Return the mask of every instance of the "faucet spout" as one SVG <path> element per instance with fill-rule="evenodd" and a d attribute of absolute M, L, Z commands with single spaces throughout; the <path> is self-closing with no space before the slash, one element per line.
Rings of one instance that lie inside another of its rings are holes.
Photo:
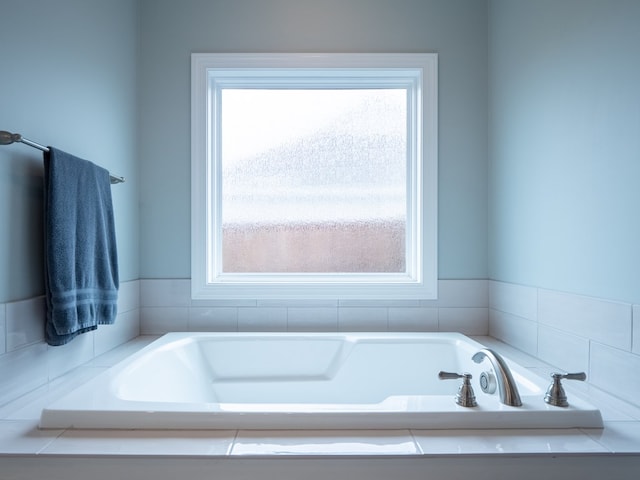
<path fill-rule="evenodd" d="M 504 359 L 498 354 L 490 349 L 485 348 L 474 354 L 472 358 L 475 363 L 480 363 L 486 358 L 491 362 L 495 375 L 501 403 L 510 406 L 521 406 L 522 404 L 516 383 Z"/>

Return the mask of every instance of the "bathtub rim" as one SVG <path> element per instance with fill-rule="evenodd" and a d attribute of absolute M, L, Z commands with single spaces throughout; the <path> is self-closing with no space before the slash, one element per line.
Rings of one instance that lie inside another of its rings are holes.
<path fill-rule="evenodd" d="M 326 412 L 290 411 L 224 411 L 224 418 L 211 415 L 217 411 L 208 408 L 203 411 L 202 406 L 185 404 L 179 405 L 164 405 L 158 402 L 143 408 L 117 410 L 117 414 L 107 418 L 105 410 L 99 408 L 80 410 L 72 407 L 74 395 L 87 386 L 83 385 L 43 409 L 39 425 L 40 429 L 132 429 L 163 430 L 167 429 L 210 430 L 228 430 L 232 429 L 269 430 L 290 429 L 294 430 L 379 429 L 385 430 L 402 429 L 448 429 L 585 428 L 602 428 L 603 423 L 600 411 L 584 400 L 574 396 L 569 409 L 547 406 L 545 413 L 549 420 L 541 423 L 536 411 L 529 412 L 525 409 L 500 405 L 496 397 L 494 403 L 497 407 L 495 411 L 485 411 L 452 405 L 453 397 L 440 398 L 429 407 L 435 411 L 360 411 L 357 404 L 345 411 L 330 409 Z M 312 337 L 329 338 L 343 338 L 351 336 L 370 340 L 394 338 L 416 340 L 421 338 L 452 342 L 463 342 L 479 349 L 484 348 L 483 344 L 465 335 L 455 332 L 333 332 L 312 333 L 304 332 L 172 332 L 162 336 L 95 377 L 87 384 L 97 384 L 116 374 L 132 362 L 159 348 L 167 348 L 176 342 L 196 336 L 243 339 L 286 338 L 291 339 Z M 532 377 L 536 375 L 508 358 L 504 358 L 514 370 Z M 500 423 L 514 410 L 519 413 L 519 420 L 504 424 Z M 165 416 L 159 425 L 157 418 L 159 414 Z M 371 421 L 371 414 L 376 415 L 375 426 Z M 120 401 L 120 406 L 125 406 L 130 401 Z"/>

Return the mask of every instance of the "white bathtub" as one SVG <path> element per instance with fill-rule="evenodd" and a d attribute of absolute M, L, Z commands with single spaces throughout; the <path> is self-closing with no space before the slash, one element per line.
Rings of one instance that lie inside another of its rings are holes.
<path fill-rule="evenodd" d="M 268 429 L 541 428 L 603 427 L 599 410 L 574 396 L 570 396 L 568 409 L 546 405 L 543 398 L 550 379 L 541 379 L 507 359 L 522 399 L 523 407 L 511 407 L 500 404 L 498 394 L 484 394 L 478 383 L 480 373 L 492 370 L 488 359 L 477 365 L 470 357 L 484 346 L 462 335 L 453 333 L 351 333 L 345 334 L 298 333 L 169 333 L 44 409 L 40 420 L 40 428 L 184 429 Z M 470 408 L 456 405 L 454 398 L 461 380 L 438 380 L 440 370 L 471 373 L 478 406 Z"/>

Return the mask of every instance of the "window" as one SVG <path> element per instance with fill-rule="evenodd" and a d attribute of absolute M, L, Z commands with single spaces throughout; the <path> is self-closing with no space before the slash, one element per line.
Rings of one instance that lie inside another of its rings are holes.
<path fill-rule="evenodd" d="M 437 178 L 437 79 L 435 54 L 193 54 L 192 59 L 192 295 L 194 299 L 273 298 L 435 298 L 437 278 L 436 220 Z"/>

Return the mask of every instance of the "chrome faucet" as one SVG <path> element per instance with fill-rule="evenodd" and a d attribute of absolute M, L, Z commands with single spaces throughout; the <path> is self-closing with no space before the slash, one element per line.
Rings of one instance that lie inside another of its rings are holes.
<path fill-rule="evenodd" d="M 470 382 L 472 375 L 468 373 L 464 373 L 460 374 L 451 372 L 440 371 L 438 377 L 442 380 L 462 378 L 464 382 L 460 386 L 457 394 L 455 398 L 457 405 L 464 407 L 476 407 L 477 404 L 474 392 Z"/>
<path fill-rule="evenodd" d="M 516 384 L 506 363 L 502 357 L 494 351 L 485 348 L 474 354 L 472 358 L 475 363 L 481 363 L 483 359 L 487 358 L 491 363 L 496 377 L 496 381 L 501 403 L 510 406 L 521 406 L 522 402 Z"/>
<path fill-rule="evenodd" d="M 552 373 L 553 382 L 549 387 L 544 398 L 545 402 L 551 405 L 561 407 L 568 407 L 569 405 L 565 391 L 561 383 L 561 379 L 577 380 L 582 381 L 586 381 L 586 375 L 583 371 L 578 373 L 567 373 L 569 374 Z"/>

